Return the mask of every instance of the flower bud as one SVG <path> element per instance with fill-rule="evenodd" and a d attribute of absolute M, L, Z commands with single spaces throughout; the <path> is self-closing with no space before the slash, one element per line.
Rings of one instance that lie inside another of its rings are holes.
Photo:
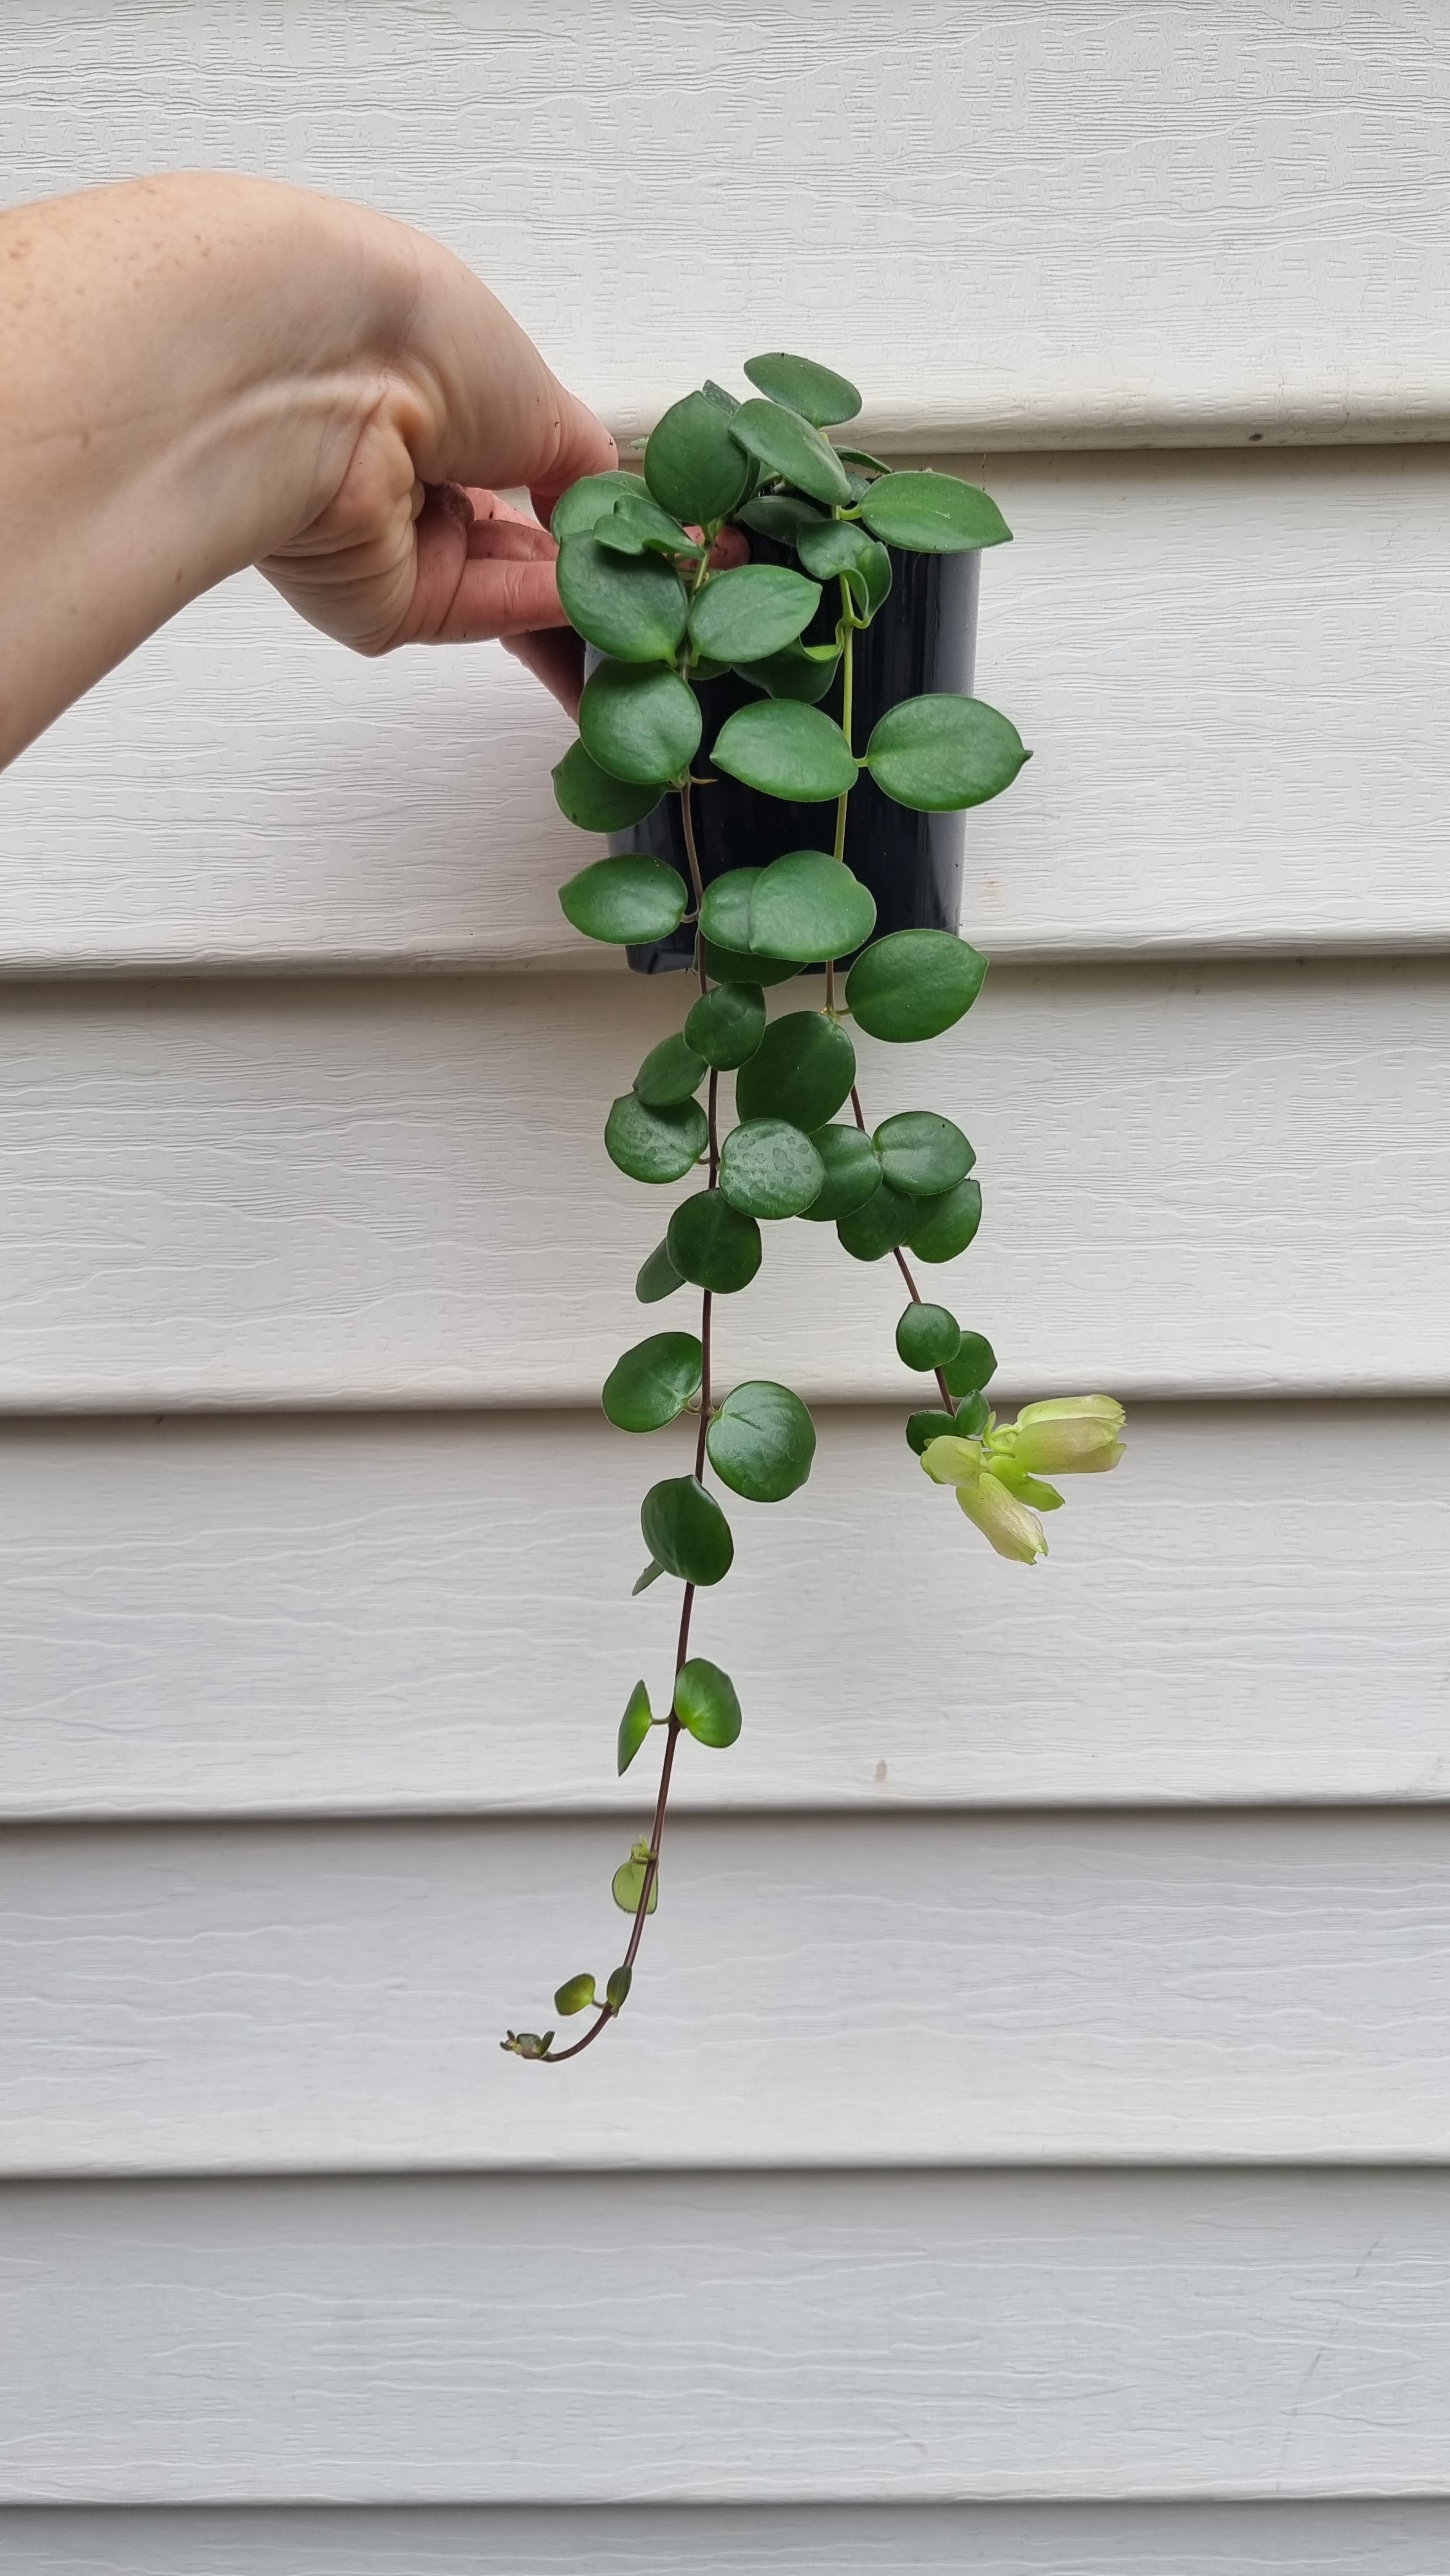
<path fill-rule="evenodd" d="M 1116 1465 L 1125 1452 L 1117 1436 L 1125 1419 L 1124 1408 L 1112 1397 L 1094 1396 L 1048 1400 L 1022 1407 L 1011 1432 L 1011 1457 L 1030 1473 L 1066 1474 L 1106 1472 Z"/>
<path fill-rule="evenodd" d="M 936 1483 L 960 1485 L 964 1482 L 973 1482 L 981 1475 L 983 1460 L 981 1441 L 944 1434 L 930 1441 L 921 1454 L 921 1466 Z"/>
<path fill-rule="evenodd" d="M 1007 1558 L 1029 1564 L 1049 1553 L 1040 1521 L 1027 1505 L 1011 1494 L 997 1476 L 987 1472 L 974 1481 L 957 1486 L 957 1500 L 964 1513 L 983 1532 L 996 1552 Z"/>

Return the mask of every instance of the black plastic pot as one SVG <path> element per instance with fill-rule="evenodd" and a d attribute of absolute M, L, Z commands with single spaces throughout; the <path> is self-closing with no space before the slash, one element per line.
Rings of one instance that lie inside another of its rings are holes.
<path fill-rule="evenodd" d="M 853 749 L 863 749 L 879 716 L 902 699 L 926 693 L 972 692 L 980 556 L 975 552 L 938 556 L 892 550 L 893 586 L 885 605 L 854 645 Z M 909 927 L 958 929 L 964 820 L 960 813 L 919 814 L 887 799 L 864 769 L 848 806 L 845 860 L 877 900 L 877 935 Z M 713 781 L 693 794 L 695 834 L 705 884 L 734 868 L 762 865 L 793 850 L 833 848 L 835 804 L 786 804 L 711 771 L 702 752 L 695 773 Z M 689 876 L 678 797 L 671 795 L 641 824 L 609 840 L 610 853 L 646 852 Z M 700 687 L 706 751 L 731 713 L 760 694 L 731 673 Z M 631 969 L 649 974 L 689 967 L 693 957 L 694 929 L 683 925 L 669 939 L 627 950 Z M 836 591 L 832 583 L 807 641 L 825 640 L 835 631 Z M 758 538 L 751 543 L 754 560 L 789 562 L 786 552 Z M 840 721 L 841 693 L 839 674 L 822 707 Z"/>

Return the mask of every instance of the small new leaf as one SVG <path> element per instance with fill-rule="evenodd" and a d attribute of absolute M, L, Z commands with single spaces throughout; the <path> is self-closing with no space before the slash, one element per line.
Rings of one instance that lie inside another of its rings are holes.
<path fill-rule="evenodd" d="M 554 1997 L 556 2010 L 562 2018 L 572 2016 L 588 2008 L 596 1999 L 596 1987 L 594 1975 L 583 1972 L 561 1984 Z"/>
<path fill-rule="evenodd" d="M 645 1683 L 641 1680 L 634 1688 L 619 1726 L 617 1748 L 617 1770 L 619 1777 L 624 1775 L 644 1742 L 654 1722 Z"/>

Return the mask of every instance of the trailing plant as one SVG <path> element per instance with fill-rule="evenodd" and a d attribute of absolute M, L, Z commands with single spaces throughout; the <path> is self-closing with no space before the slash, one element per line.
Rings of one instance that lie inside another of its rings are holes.
<path fill-rule="evenodd" d="M 896 1351 L 936 1392 L 904 1425 L 908 1447 L 999 1554 L 1029 1564 L 1047 1553 L 1040 1515 L 1062 1503 L 1051 1476 L 1111 1470 L 1121 1456 L 1122 1406 L 1102 1395 L 1033 1402 L 1000 1424 L 985 1392 L 997 1364 L 988 1341 L 919 1289 L 912 1263 L 948 1263 L 972 1244 L 982 1208 L 971 1143 L 952 1119 L 926 1108 L 868 1121 L 849 1026 L 894 1046 L 935 1039 L 964 1017 L 981 991 L 987 960 L 952 932 L 915 926 L 874 938 L 876 901 L 845 861 L 849 799 L 863 772 L 894 802 L 927 814 L 977 806 L 1008 789 L 1029 756 L 1009 719 L 971 696 L 928 693 L 887 707 L 858 751 L 853 724 L 854 646 L 891 593 L 894 554 L 949 554 L 998 545 L 1011 534 L 987 493 L 942 472 L 892 471 L 871 455 L 825 437 L 860 411 L 856 388 L 827 368 L 781 353 L 748 361 L 749 400 L 709 383 L 668 410 L 644 447 L 643 478 L 624 469 L 576 483 L 553 513 L 560 597 L 573 624 L 599 656 L 584 687 L 577 740 L 553 773 L 562 812 L 585 831 L 622 836 L 675 796 L 686 872 L 640 850 L 588 864 L 561 889 L 563 913 L 582 934 L 613 944 L 650 943 L 692 926 L 696 987 L 680 1031 L 653 1047 L 605 1119 L 605 1149 L 620 1171 L 649 1186 L 702 1175 L 639 1272 L 636 1296 L 649 1306 L 690 1288 L 699 1293 L 698 1328 L 654 1332 L 623 1353 L 602 1388 L 605 1415 L 633 1435 L 695 1416 L 694 1466 L 653 1483 L 640 1510 L 647 1560 L 636 1593 L 667 1576 L 682 1585 L 673 1675 L 657 1699 L 637 1681 L 618 1726 L 617 1769 L 626 1773 L 656 1729 L 664 1740 L 652 1821 L 613 1874 L 613 1900 L 632 1920 L 624 1956 L 603 1987 L 586 1971 L 558 1987 L 556 2012 L 594 2016 L 574 2045 L 555 2050 L 553 2033 L 508 2033 L 507 2051 L 553 2065 L 580 2055 L 624 2008 L 647 1920 L 658 1904 L 661 1840 L 681 1737 L 722 1750 L 741 1733 L 741 1705 L 727 1671 L 690 1648 L 697 1596 L 729 1574 L 734 1538 L 706 1474 L 747 1503 L 779 1504 L 809 1477 L 817 1432 L 801 1397 L 766 1377 L 718 1390 L 711 1369 L 712 1302 L 745 1290 L 762 1264 L 763 1228 L 794 1218 L 829 1224 L 857 1262 L 895 1261 L 909 1299 L 895 1326 Z M 787 805 L 835 804 L 834 842 L 702 877 L 694 806 L 722 774 Z M 704 744 L 703 687 L 729 670 L 755 690 Z M 823 969 L 821 998 L 768 1017 L 765 990 Z M 836 605 L 833 630 L 811 643 L 824 599 Z M 753 537 L 787 561 L 743 561 Z M 839 721 L 820 703 L 838 690 Z"/>

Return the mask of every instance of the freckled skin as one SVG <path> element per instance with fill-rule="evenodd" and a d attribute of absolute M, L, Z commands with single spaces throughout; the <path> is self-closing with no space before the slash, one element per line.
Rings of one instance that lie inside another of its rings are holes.
<path fill-rule="evenodd" d="M 66 706 L 187 601 L 253 562 L 308 621 L 355 650 L 375 656 L 404 643 L 503 639 L 568 703 L 578 695 L 578 649 L 559 604 L 547 529 L 497 497 L 497 487 L 530 487 L 541 518 L 573 480 L 617 463 L 613 442 L 466 266 L 425 236 L 363 209 L 270 182 L 206 173 L 151 178 L 17 209 L 0 217 L 0 724 L 0 763 L 12 757 Z"/>

